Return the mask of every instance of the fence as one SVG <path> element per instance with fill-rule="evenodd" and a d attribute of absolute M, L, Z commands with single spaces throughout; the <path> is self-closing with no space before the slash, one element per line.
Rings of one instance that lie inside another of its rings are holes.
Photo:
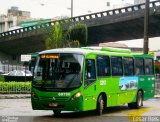
<path fill-rule="evenodd" d="M 156 95 L 160 95 L 160 78 L 158 78 L 156 79 L 155 88 L 155 93 Z"/>
<path fill-rule="evenodd" d="M 24 70 L 25 67 L 24 66 L 19 64 L 15 65 L 7 64 L 1 64 L 0 69 L 1 69 L 1 73 L 7 73 L 14 70 Z M 25 68 L 28 69 L 28 67 Z"/>

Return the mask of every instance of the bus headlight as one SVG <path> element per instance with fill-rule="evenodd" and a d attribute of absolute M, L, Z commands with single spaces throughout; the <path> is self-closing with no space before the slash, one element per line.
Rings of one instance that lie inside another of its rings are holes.
<path fill-rule="evenodd" d="M 73 100 L 80 97 L 81 96 L 81 92 L 77 92 L 72 98 L 72 100 Z"/>
<path fill-rule="evenodd" d="M 31 97 L 34 98 L 38 98 L 35 92 L 31 92 Z"/>

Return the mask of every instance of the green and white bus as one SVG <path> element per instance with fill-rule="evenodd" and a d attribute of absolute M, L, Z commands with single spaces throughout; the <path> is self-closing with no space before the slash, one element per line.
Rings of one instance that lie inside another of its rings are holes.
<path fill-rule="evenodd" d="M 54 114 L 59 114 L 63 111 L 81 111 L 96 110 L 97 114 L 101 115 L 106 107 L 116 106 L 118 105 L 127 104 L 131 108 L 139 108 L 143 105 L 143 101 L 148 99 L 154 97 L 155 87 L 154 61 L 152 55 L 142 54 L 137 54 L 131 53 L 131 51 L 127 49 L 114 48 L 104 47 L 85 47 L 81 48 L 68 48 L 47 50 L 39 53 L 38 55 L 34 72 L 34 77 L 32 83 L 32 90 L 31 94 L 32 108 L 35 110 L 53 110 Z"/>

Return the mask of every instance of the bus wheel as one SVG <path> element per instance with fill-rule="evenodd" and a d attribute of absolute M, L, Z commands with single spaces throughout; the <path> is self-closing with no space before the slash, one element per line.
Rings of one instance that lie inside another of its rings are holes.
<path fill-rule="evenodd" d="M 54 116 L 57 116 L 61 114 L 61 111 L 59 110 L 53 110 L 54 114 Z"/>
<path fill-rule="evenodd" d="M 138 91 L 137 95 L 136 102 L 130 103 L 128 103 L 128 107 L 131 108 L 141 108 L 139 107 L 143 106 L 143 95 L 142 91 Z"/>
<path fill-rule="evenodd" d="M 143 96 L 142 91 L 139 91 L 137 94 L 136 106 L 134 107 L 139 108 L 142 106 L 143 106 Z"/>
<path fill-rule="evenodd" d="M 102 95 L 100 95 L 97 102 L 97 110 L 96 110 L 98 115 L 102 115 L 102 114 L 104 110 L 104 100 Z"/>

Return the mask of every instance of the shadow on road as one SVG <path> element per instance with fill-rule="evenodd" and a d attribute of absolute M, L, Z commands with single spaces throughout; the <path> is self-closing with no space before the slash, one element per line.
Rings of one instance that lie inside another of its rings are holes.
<path fill-rule="evenodd" d="M 58 116 L 54 116 L 54 113 L 53 115 L 41 116 L 35 117 L 34 116 L 33 121 L 43 121 L 47 120 L 45 121 L 53 120 L 51 121 L 55 120 L 58 121 L 56 120 L 63 121 L 68 122 L 72 120 L 77 120 L 75 121 L 79 120 L 81 121 L 85 120 L 89 120 L 90 122 L 90 120 L 94 121 L 98 120 L 98 121 L 103 118 L 104 119 L 111 117 L 113 117 L 112 113 L 113 114 L 115 115 L 113 116 L 123 116 L 125 115 L 121 115 L 121 112 L 129 110 L 130 109 L 126 106 L 118 106 L 116 107 L 110 107 L 105 110 L 102 116 L 100 116 L 96 115 L 96 114 L 95 110 L 82 112 L 71 112 L 63 113 L 63 112 Z"/>

